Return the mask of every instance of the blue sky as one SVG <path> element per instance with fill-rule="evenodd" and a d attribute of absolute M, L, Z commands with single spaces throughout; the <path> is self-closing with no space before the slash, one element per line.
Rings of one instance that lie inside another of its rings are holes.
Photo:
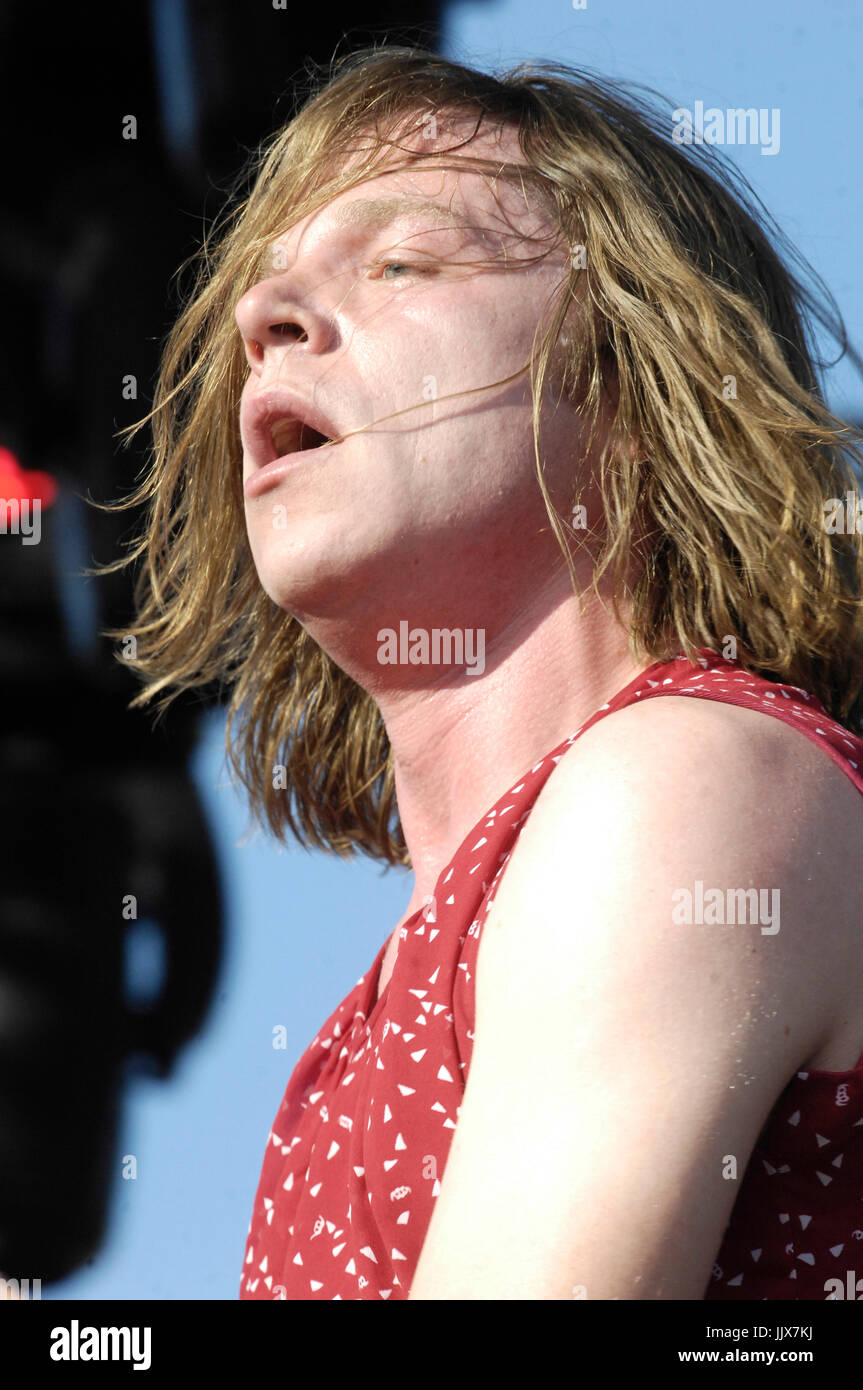
<path fill-rule="evenodd" d="M 126 1092 L 108 1239 L 89 1266 L 43 1292 L 47 1298 L 124 1299 L 237 1298 L 246 1232 L 267 1134 L 294 1064 L 316 1031 L 369 965 L 410 899 L 410 877 L 363 860 L 348 862 L 295 848 L 281 849 L 259 834 L 248 838 L 246 807 L 229 784 L 223 761 L 224 717 L 214 710 L 205 723 L 193 767 L 220 856 L 227 903 L 226 952 L 217 994 L 204 1030 L 180 1057 L 172 1079 L 163 1082 L 136 1075 Z M 730 151 L 780 225 L 834 291 L 853 341 L 863 340 L 863 293 L 858 259 L 863 210 L 858 151 L 863 123 L 863 89 L 856 74 L 863 40 L 863 13 L 858 0 L 822 0 L 817 6 L 797 0 L 727 0 L 720 6 L 701 0 L 666 8 L 631 0 L 591 0 L 577 11 L 569 0 L 462 0 L 448 8 L 447 53 L 462 62 L 488 69 L 530 58 L 551 58 L 592 67 L 611 77 L 646 83 L 669 97 L 669 109 L 694 106 L 780 108 L 781 142 L 778 154 L 765 157 L 757 147 L 739 146 Z M 827 376 L 829 402 L 837 411 L 863 417 L 863 383 L 844 363 Z M 134 1153 L 139 1174 L 133 1182 L 120 1178 L 121 1157 Z M 275 1025 L 287 1028 L 287 1050 L 273 1050 Z"/>

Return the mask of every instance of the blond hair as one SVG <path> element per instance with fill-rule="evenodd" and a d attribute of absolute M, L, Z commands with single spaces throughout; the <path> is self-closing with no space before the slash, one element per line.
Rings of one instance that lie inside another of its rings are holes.
<path fill-rule="evenodd" d="M 568 335 L 563 387 L 582 392 L 585 414 L 595 429 L 600 398 L 613 377 L 617 404 L 597 475 L 605 515 L 592 583 L 608 575 L 615 608 L 627 593 L 631 652 L 646 664 L 683 651 L 691 659 L 735 636 L 739 661 L 749 670 L 805 688 L 851 730 L 863 719 L 862 554 L 860 535 L 827 533 L 824 506 L 852 486 L 859 434 L 825 408 L 818 384 L 804 314 L 831 330 L 860 369 L 832 300 L 819 283 L 827 308 L 795 278 L 768 241 L 746 181 L 709 146 L 696 155 L 669 139 L 669 118 L 635 91 L 564 64 L 532 62 L 492 77 L 425 50 L 383 47 L 352 53 L 315 77 L 316 86 L 293 119 L 263 147 L 246 171 L 251 190 L 236 189 L 233 204 L 199 254 L 195 287 L 165 346 L 152 411 L 128 431 L 126 442 L 152 419 L 153 447 L 148 473 L 133 494 L 107 510 L 145 504 L 146 520 L 127 554 L 106 571 L 139 562 L 134 625 L 110 637 L 136 637 L 134 666 L 145 682 L 135 707 L 156 699 L 160 713 L 179 691 L 216 682 L 231 693 L 226 739 L 230 764 L 245 786 L 255 817 L 275 833 L 346 856 L 359 851 L 392 864 L 409 864 L 395 801 L 392 754 L 376 703 L 260 587 L 245 529 L 238 408 L 247 368 L 233 313 L 279 234 L 341 192 L 382 170 L 420 157 L 399 143 L 435 115 L 473 115 L 476 129 L 505 124 L 517 131 L 524 164 L 476 161 L 478 167 L 538 188 L 563 245 L 574 252 L 553 318 L 530 364 L 538 484 L 575 586 L 570 524 L 550 503 L 540 464 L 539 407 L 544 382 L 575 297 L 592 308 L 582 333 Z M 640 577 L 628 593 L 626 575 L 637 516 L 645 522 L 639 541 Z M 286 787 L 273 787 L 276 766 L 286 769 Z M 637 438 L 637 457 L 621 445 Z"/>

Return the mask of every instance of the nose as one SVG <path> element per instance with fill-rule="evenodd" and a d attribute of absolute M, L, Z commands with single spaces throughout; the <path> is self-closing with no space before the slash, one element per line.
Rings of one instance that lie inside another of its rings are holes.
<path fill-rule="evenodd" d="M 320 353 L 329 346 L 334 328 L 325 315 L 297 296 L 293 296 L 283 277 L 276 276 L 256 284 L 242 296 L 235 309 L 235 318 L 243 341 L 246 358 L 252 371 L 260 373 L 270 358 L 275 358 L 288 346 L 301 345 L 305 352 Z"/>

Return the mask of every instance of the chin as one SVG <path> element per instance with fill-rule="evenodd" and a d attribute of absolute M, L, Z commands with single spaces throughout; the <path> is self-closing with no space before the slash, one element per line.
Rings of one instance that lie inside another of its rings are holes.
<path fill-rule="evenodd" d="M 253 561 L 261 586 L 276 605 L 301 619 L 303 615 L 336 618 L 349 612 L 358 599 L 367 605 L 376 593 L 386 592 L 398 559 L 396 549 L 384 535 L 362 532 L 357 520 L 343 519 L 328 515 L 301 520 L 293 518 L 290 529 L 273 529 L 267 520 L 262 527 L 249 527 L 249 541 Z"/>
<path fill-rule="evenodd" d="M 307 617 L 336 615 L 344 605 L 346 592 L 344 571 L 339 571 L 331 565 L 304 565 L 300 554 L 294 564 L 277 564 L 256 565 L 261 586 L 275 605 L 302 622 Z"/>

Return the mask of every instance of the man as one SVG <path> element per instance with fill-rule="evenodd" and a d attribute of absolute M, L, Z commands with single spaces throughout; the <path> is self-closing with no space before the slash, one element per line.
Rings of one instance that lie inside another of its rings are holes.
<path fill-rule="evenodd" d="M 771 1250 L 772 1272 L 714 1270 L 733 1212 L 749 1212 L 738 1244 L 768 1216 L 749 1163 L 796 1074 L 842 1073 L 855 1086 L 863 1047 L 859 794 L 860 546 L 853 536 L 826 537 L 821 505 L 840 489 L 840 437 L 819 400 L 788 276 L 744 207 L 608 89 L 574 77 L 489 79 L 422 52 L 361 54 L 305 108 L 262 160 L 250 201 L 169 346 L 157 408 L 156 504 L 145 543 L 153 576 L 175 575 L 142 605 L 140 667 L 155 690 L 234 672 L 235 761 L 269 825 L 342 853 L 359 849 L 413 869 L 412 900 L 374 965 L 298 1063 L 268 1143 L 243 1270 L 242 1297 L 702 1299 L 713 1272 L 723 1297 L 785 1297 L 796 1251 Z M 170 390 L 190 349 L 199 393 L 189 416 L 172 415 Z M 238 442 L 223 417 L 236 409 L 250 566 L 238 534 Z M 848 1217 L 834 1187 L 823 1233 Z M 749 919 L 718 908 L 726 903 L 770 908 Z M 857 1090 L 836 1124 L 863 1116 Z M 225 335 L 229 309 L 241 342 Z"/>

